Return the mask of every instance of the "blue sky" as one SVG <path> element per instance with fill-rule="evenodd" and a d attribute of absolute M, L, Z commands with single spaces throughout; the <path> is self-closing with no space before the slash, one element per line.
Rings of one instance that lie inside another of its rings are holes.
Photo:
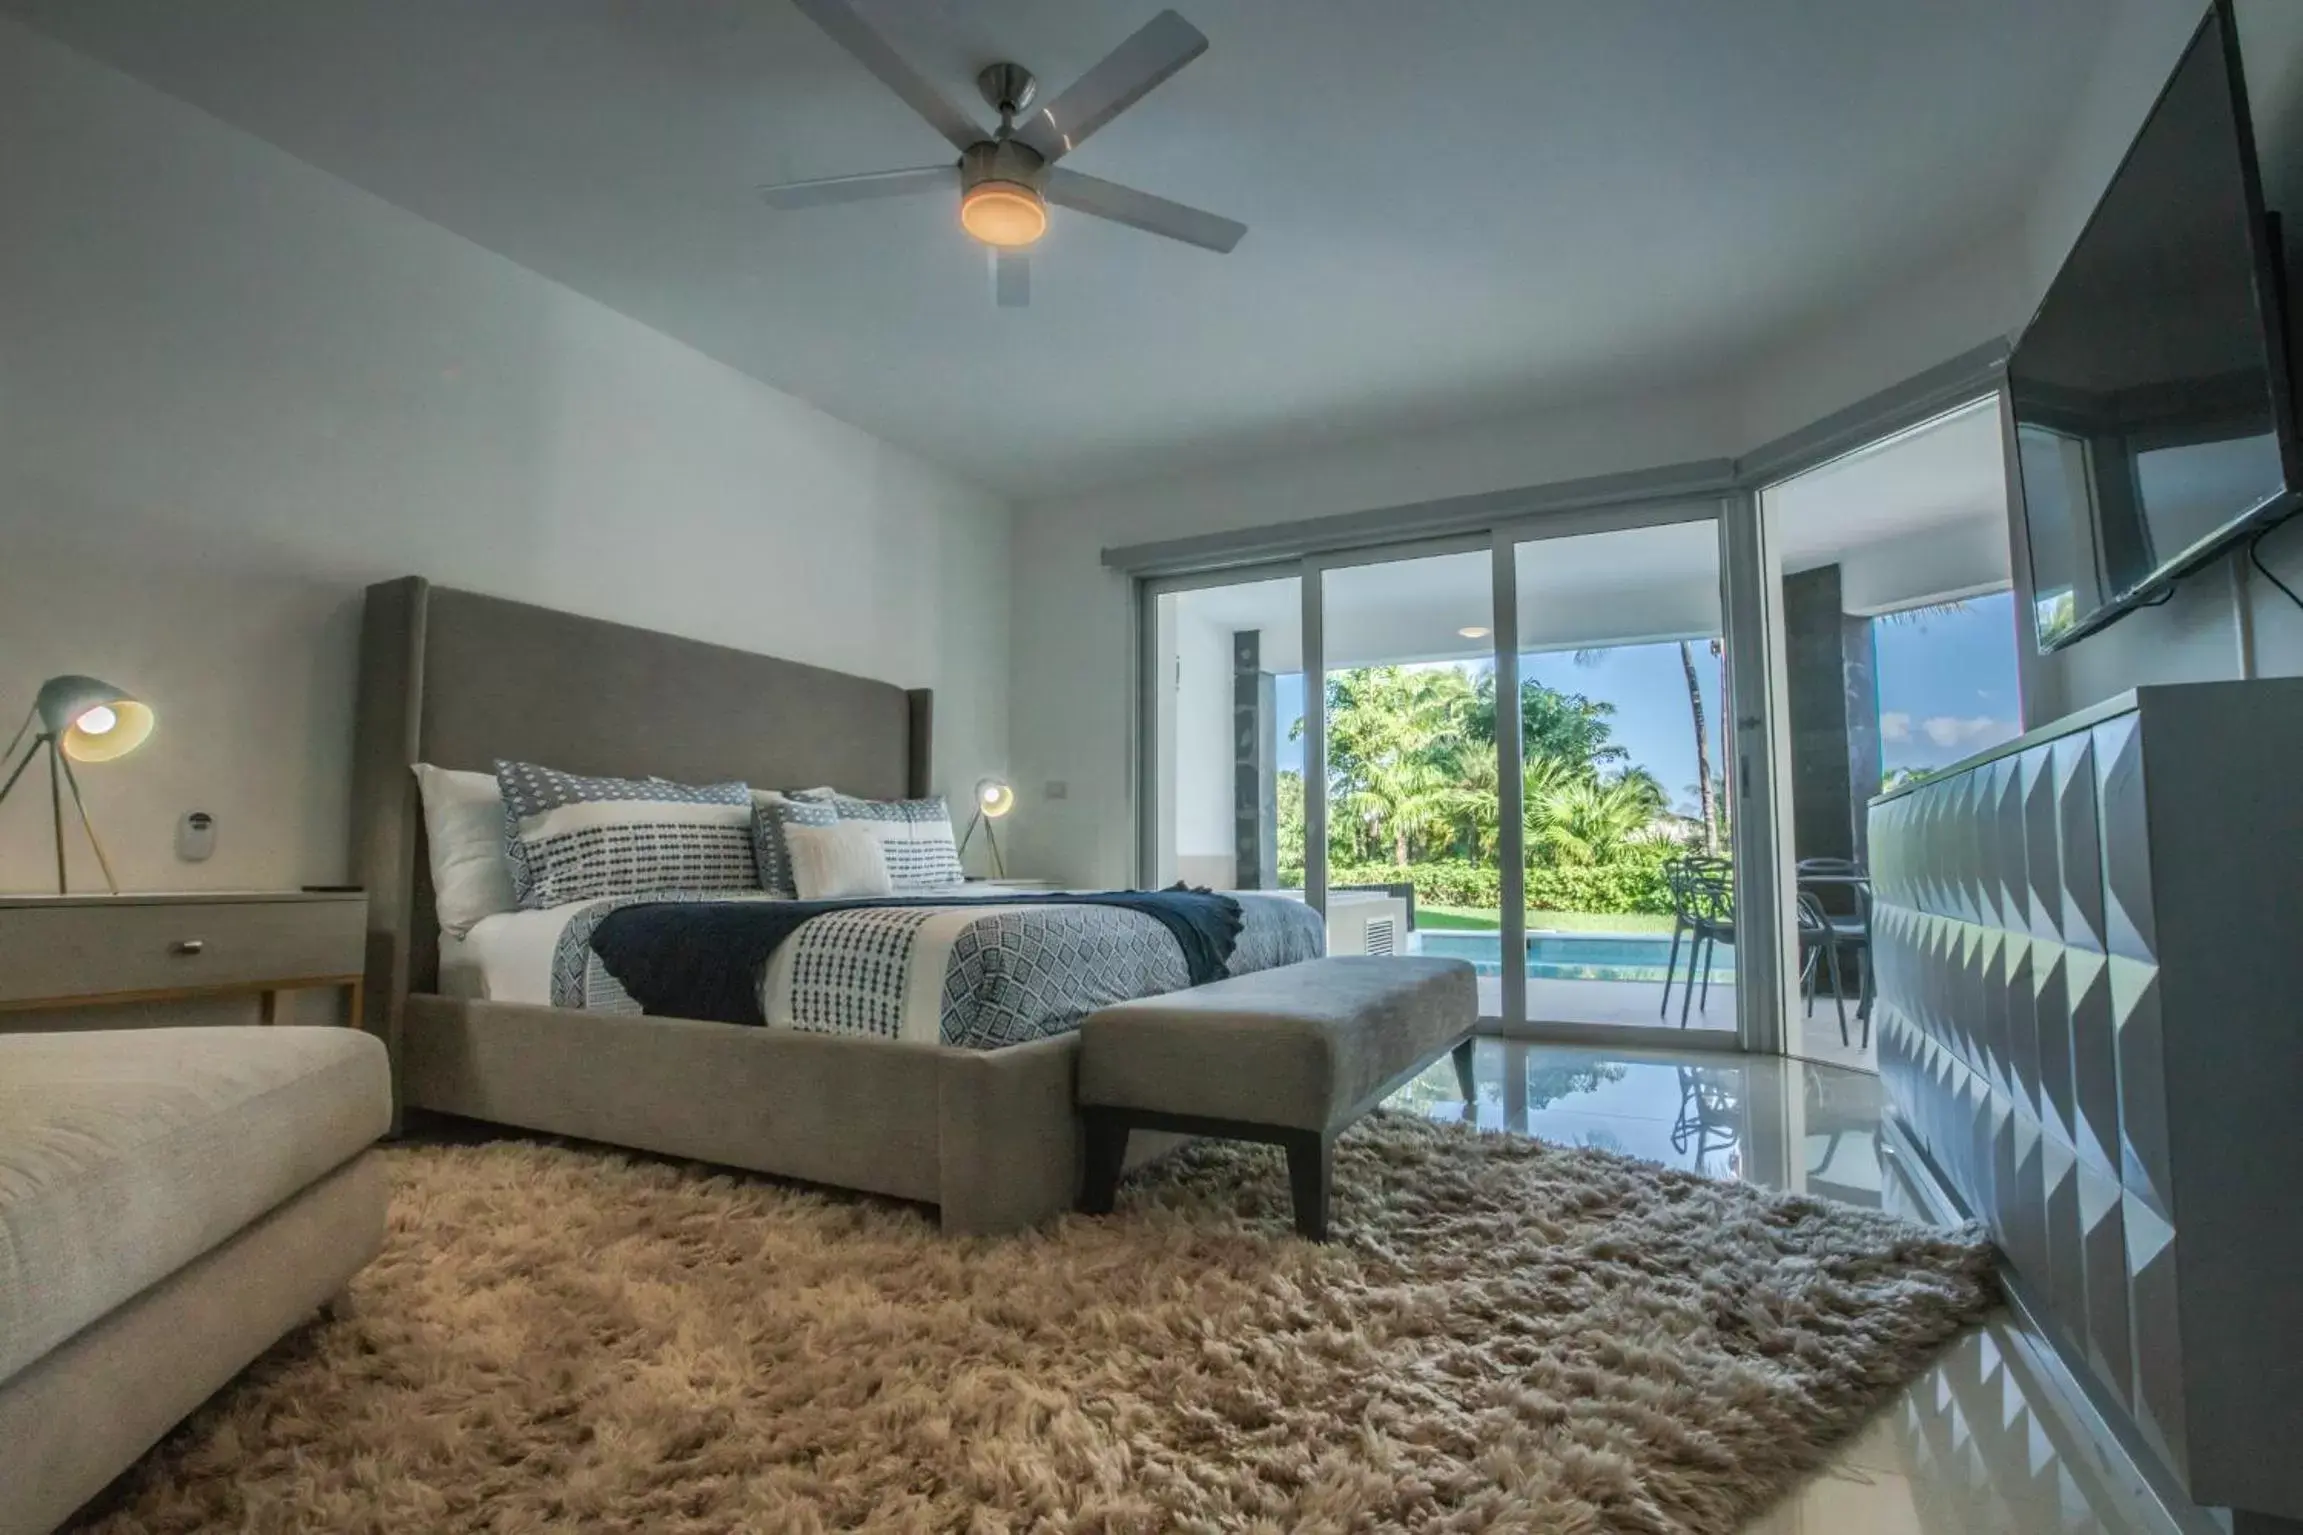
<path fill-rule="evenodd" d="M 1873 625 L 1884 772 L 1942 766 L 2019 733 L 2012 594 L 2003 593 L 1964 602 L 1955 611 L 1921 613 Z M 1613 737 L 1630 751 L 1631 760 L 1655 773 L 1679 811 L 1695 813 L 1696 755 L 1683 671 L 1675 643 L 1612 648 L 1581 664 L 1571 651 L 1522 655 L 1522 675 L 1551 687 L 1614 703 Z M 1303 747 L 1286 736 L 1303 711 L 1302 677 L 1290 674 L 1277 678 L 1278 767 L 1300 772 Z M 1715 774 L 1720 771 L 1719 661 L 1698 643 L 1696 657 Z"/>
<path fill-rule="evenodd" d="M 2020 733 L 2015 618 L 2011 592 L 1968 600 L 1949 613 L 1919 611 L 1874 625 L 1883 763 L 1889 776 L 1901 768 L 1923 769 L 1943 766 Z"/>

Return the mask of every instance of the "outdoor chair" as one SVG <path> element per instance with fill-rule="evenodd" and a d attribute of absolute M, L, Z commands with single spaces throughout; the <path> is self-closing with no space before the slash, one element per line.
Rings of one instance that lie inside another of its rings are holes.
<path fill-rule="evenodd" d="M 1800 860 L 1796 873 L 1801 882 L 1813 880 L 1819 889 L 1844 888 L 1851 892 L 1855 913 L 1832 912 L 1818 899 L 1818 905 L 1831 929 L 1835 958 L 1853 950 L 1861 979 L 1857 1012 L 1865 1045 L 1869 1045 L 1873 972 L 1870 952 L 1871 892 L 1868 872 L 1861 863 L 1848 859 L 1821 857 Z M 1833 990 L 1839 991 L 1839 980 L 1835 969 Z M 1846 1032 L 1843 1018 L 1842 1025 L 1843 1045 Z"/>
<path fill-rule="evenodd" d="M 1804 890 L 1797 895 L 1798 932 L 1802 958 L 1800 984 L 1806 1015 L 1812 1019 L 1818 979 L 1822 970 L 1828 967 L 1843 1047 L 1849 1043 L 1845 1002 L 1839 959 L 1839 930 L 1815 896 Z"/>
<path fill-rule="evenodd" d="M 1689 936 L 1690 969 L 1683 992 L 1681 1027 L 1687 1027 L 1701 976 L 1702 1001 L 1708 1006 L 1709 959 L 1722 939 L 1732 948 L 1735 942 L 1735 924 L 1732 867 L 1725 859 L 1691 856 L 1666 865 L 1667 886 L 1674 908 L 1675 925 L 1660 1016 L 1668 1017 L 1669 988 L 1676 971 L 1676 960 L 1682 933 Z"/>

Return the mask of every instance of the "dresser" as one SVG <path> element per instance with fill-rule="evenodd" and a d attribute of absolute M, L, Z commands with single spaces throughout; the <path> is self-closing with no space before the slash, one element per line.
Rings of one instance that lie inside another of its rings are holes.
<path fill-rule="evenodd" d="M 309 988 L 340 988 L 350 995 L 349 1019 L 359 1018 L 366 945 L 366 896 L 360 892 L 326 891 L 0 897 L 0 1027 L 7 1027 L 6 1015 L 123 1004 L 161 1004 L 247 996 L 257 998 L 262 1022 L 274 1022 L 281 993 Z"/>
<path fill-rule="evenodd" d="M 2003 1251 L 2011 1284 L 2113 1423 L 2198 1503 L 2236 1510 L 2233 1529 L 2290 1528 L 2303 1517 L 2303 1265 L 2303 1045 L 2303 679 L 2143 687 L 1872 802 L 1869 816 L 1881 1077 L 1896 1124 Z"/>

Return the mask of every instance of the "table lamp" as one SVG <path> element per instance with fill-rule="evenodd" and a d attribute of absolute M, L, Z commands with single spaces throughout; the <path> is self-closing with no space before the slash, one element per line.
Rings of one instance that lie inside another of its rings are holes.
<path fill-rule="evenodd" d="M 959 845 L 959 853 L 963 855 L 978 826 L 982 826 L 990 849 L 995 878 L 1004 878 L 1004 867 L 992 823 L 1008 814 L 1015 807 L 1016 799 L 1013 787 L 1002 780 L 986 778 L 979 781 L 974 793 L 975 812 Z"/>
<path fill-rule="evenodd" d="M 62 792 L 68 786 L 76 809 L 103 872 L 109 891 L 117 895 L 118 887 L 89 817 L 71 763 L 75 761 L 94 763 L 113 760 L 131 753 L 148 738 L 154 727 L 153 710 L 121 689 L 89 676 L 68 675 L 51 678 L 41 686 L 31 711 L 0 759 L 0 768 L 15 760 L 0 788 L 0 802 L 4 800 L 44 747 L 48 757 L 58 894 L 67 892 Z"/>

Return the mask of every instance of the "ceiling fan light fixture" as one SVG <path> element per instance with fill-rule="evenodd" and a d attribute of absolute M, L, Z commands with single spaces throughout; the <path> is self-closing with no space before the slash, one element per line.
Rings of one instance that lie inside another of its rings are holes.
<path fill-rule="evenodd" d="M 1001 180 L 983 180 L 968 188 L 961 199 L 960 219 L 965 232 L 983 243 L 996 248 L 1014 249 L 1029 247 L 1044 235 L 1047 225 L 1046 205 L 1037 190 L 1021 183 Z"/>

